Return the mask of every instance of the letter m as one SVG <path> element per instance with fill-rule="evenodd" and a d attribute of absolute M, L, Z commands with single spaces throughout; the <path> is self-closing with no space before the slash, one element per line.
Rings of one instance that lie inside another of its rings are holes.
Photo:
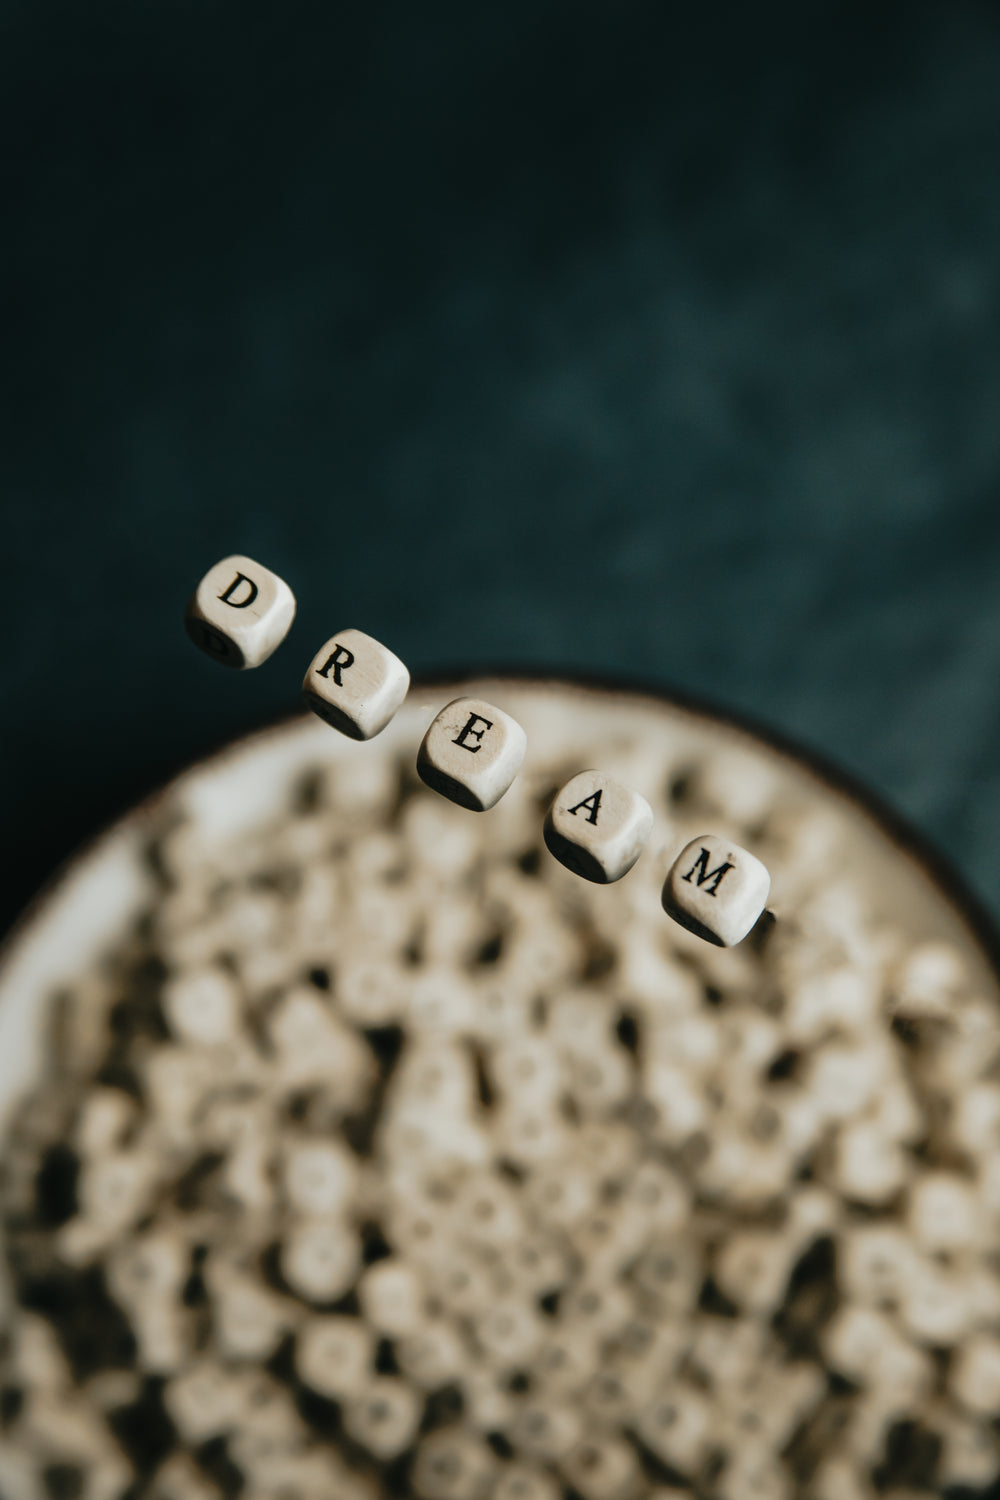
<path fill-rule="evenodd" d="M 709 851 L 702 845 L 698 859 L 693 866 L 682 878 L 690 883 L 697 871 L 697 886 L 700 887 L 710 881 L 714 882 L 709 887 L 708 894 L 716 896 L 719 885 L 727 872 L 735 866 L 730 862 L 720 863 L 714 870 L 708 871 Z"/>

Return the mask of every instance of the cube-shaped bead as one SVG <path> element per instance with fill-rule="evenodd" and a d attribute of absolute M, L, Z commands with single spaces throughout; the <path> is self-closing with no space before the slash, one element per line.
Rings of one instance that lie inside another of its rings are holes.
<path fill-rule="evenodd" d="M 470 810 L 483 811 L 495 805 L 511 785 L 522 763 L 526 748 L 526 733 L 512 717 L 484 700 L 464 697 L 453 701 L 440 711 L 429 727 L 418 752 L 417 769 L 422 781 L 441 795 Z"/>
<path fill-rule="evenodd" d="M 746 937 L 764 911 L 770 888 L 770 874 L 760 860 L 739 846 L 713 834 L 705 834 L 686 845 L 669 870 L 662 890 L 662 903 L 665 911 L 683 927 L 717 946 L 733 946 Z"/>
<path fill-rule="evenodd" d="M 370 740 L 388 725 L 406 696 L 410 681 L 408 670 L 400 659 L 375 639 L 355 629 L 348 629 L 330 638 L 315 656 L 305 675 L 301 689 L 307 705 L 328 724 L 355 740 Z"/>
<path fill-rule="evenodd" d="M 626 874 L 638 860 L 652 829 L 653 815 L 649 804 L 638 794 L 599 771 L 586 770 L 573 777 L 557 794 L 546 817 L 543 832 L 546 845 L 555 858 L 576 874 L 595 883 L 606 884 L 616 881 Z"/>
<path fill-rule="evenodd" d="M 226 666 L 240 669 L 258 667 L 272 654 L 285 638 L 294 618 L 297 603 L 289 586 L 276 574 L 245 556 L 234 555 L 224 559 L 211 568 L 198 585 L 187 606 L 185 620 L 188 636 L 207 654 Z"/>

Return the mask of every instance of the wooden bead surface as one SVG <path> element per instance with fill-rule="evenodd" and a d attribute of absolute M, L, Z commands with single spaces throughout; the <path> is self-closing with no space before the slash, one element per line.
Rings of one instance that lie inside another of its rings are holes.
<path fill-rule="evenodd" d="M 667 913 L 683 927 L 717 946 L 729 947 L 742 942 L 763 913 L 770 890 L 770 876 L 765 866 L 748 851 L 714 834 L 706 834 L 688 843 L 672 864 L 662 890 L 662 904 Z"/>
<path fill-rule="evenodd" d="M 566 867 L 583 878 L 598 884 L 610 884 L 622 878 L 638 860 L 652 830 L 653 814 L 649 805 L 641 796 L 599 771 L 586 770 L 575 776 L 559 790 L 548 812 L 543 829 L 545 843 L 550 853 Z"/>
<path fill-rule="evenodd" d="M 454 700 L 438 713 L 426 732 L 418 753 L 417 770 L 424 783 L 446 798 L 470 810 L 484 811 L 493 807 L 511 786 L 523 761 L 527 743 L 524 731 L 512 717 L 485 700 L 464 697 Z"/>
<path fill-rule="evenodd" d="M 295 1347 L 296 1372 L 303 1383 L 328 1399 L 340 1399 L 365 1386 L 371 1377 L 375 1354 L 375 1339 L 371 1329 L 358 1318 L 343 1315 L 309 1317 L 300 1332 Z"/>
<path fill-rule="evenodd" d="M 186 632 L 198 647 L 221 664 L 238 669 L 256 668 L 267 660 L 286 637 L 295 616 L 296 602 L 291 589 L 280 577 L 262 565 L 242 555 L 233 555 L 221 560 L 206 573 L 190 598 L 185 615 Z"/>
<path fill-rule="evenodd" d="M 383 1462 L 391 1459 L 408 1447 L 415 1436 L 423 1411 L 423 1401 L 409 1385 L 397 1377 L 380 1375 L 372 1378 L 365 1388 L 351 1393 L 342 1400 L 342 1418 L 346 1434 Z"/>
<path fill-rule="evenodd" d="M 307 706 L 327 723 L 350 738 L 361 741 L 372 739 L 387 726 L 406 697 L 410 681 L 409 673 L 402 661 L 378 641 L 356 629 L 347 629 L 330 638 L 315 655 L 304 677 L 302 691 Z"/>

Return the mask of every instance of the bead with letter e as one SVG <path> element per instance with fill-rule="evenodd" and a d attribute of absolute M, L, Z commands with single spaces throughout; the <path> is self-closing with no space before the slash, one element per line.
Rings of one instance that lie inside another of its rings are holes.
<path fill-rule="evenodd" d="M 477 811 L 487 810 L 497 803 L 512 784 L 524 758 L 526 743 L 525 731 L 513 718 L 484 700 L 460 697 L 448 704 L 432 721 L 418 752 L 417 771 L 426 785 L 460 806 Z"/>
<path fill-rule="evenodd" d="M 716 835 L 707 834 L 687 844 L 669 870 L 662 891 L 662 906 L 680 925 L 717 946 L 733 946 L 745 938 L 764 911 L 770 888 L 770 876 L 765 866 L 752 854 Z"/>
<path fill-rule="evenodd" d="M 292 590 L 279 576 L 245 556 L 235 555 L 224 559 L 211 568 L 198 585 L 190 599 L 185 614 L 185 624 L 188 635 L 200 649 L 224 665 L 238 669 L 253 668 L 263 663 L 283 641 L 294 619 L 296 604 Z"/>
<path fill-rule="evenodd" d="M 305 675 L 301 689 L 307 705 L 327 723 L 354 740 L 369 740 L 385 728 L 403 702 L 409 687 L 409 672 L 401 660 L 375 639 L 355 629 L 348 629 L 329 639 L 315 656 Z"/>
<path fill-rule="evenodd" d="M 571 871 L 594 883 L 607 884 L 618 880 L 630 870 L 639 857 L 652 829 L 653 815 L 649 804 L 639 795 L 599 771 L 587 770 L 576 775 L 557 793 L 545 820 L 543 836 L 550 853 Z"/>

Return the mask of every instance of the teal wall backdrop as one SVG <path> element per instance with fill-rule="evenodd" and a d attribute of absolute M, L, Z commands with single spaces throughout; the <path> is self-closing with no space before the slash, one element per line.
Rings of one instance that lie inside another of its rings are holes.
<path fill-rule="evenodd" d="M 220 0 L 0 0 L 0 433 L 4 850 L 0 868 L 0 918 L 7 921 L 73 846 L 195 754 L 297 705 L 298 680 L 319 642 L 348 623 L 380 636 L 418 672 L 491 663 L 641 676 L 747 711 L 819 749 L 883 793 L 942 848 L 1000 914 L 1000 8 L 983 0 L 831 0 L 683 5 L 646 0 L 509 0 L 497 5 Z M 228 551 L 246 551 L 284 575 L 299 595 L 299 618 L 285 647 L 257 673 L 227 674 L 191 649 L 179 617 L 197 575 Z"/>

